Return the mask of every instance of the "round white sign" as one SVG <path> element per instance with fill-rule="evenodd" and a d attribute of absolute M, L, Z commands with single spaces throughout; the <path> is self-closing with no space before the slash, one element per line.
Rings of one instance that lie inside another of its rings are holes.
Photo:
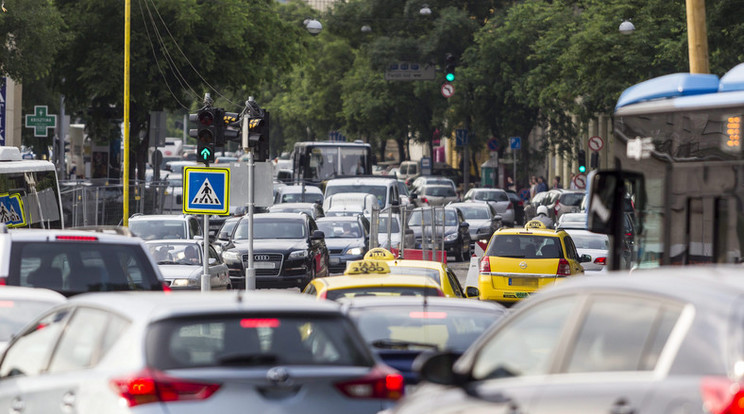
<path fill-rule="evenodd" d="M 441 93 L 443 97 L 448 98 L 452 96 L 454 94 L 455 90 L 454 86 L 450 83 L 443 83 L 441 87 Z"/>
<path fill-rule="evenodd" d="M 588 141 L 588 148 L 592 151 L 599 151 L 604 147 L 604 143 L 603 139 L 599 136 L 592 136 Z"/>
<path fill-rule="evenodd" d="M 579 174 L 574 177 L 573 182 L 574 180 L 574 185 L 579 189 L 585 189 L 586 187 L 586 175 L 584 174 Z"/>

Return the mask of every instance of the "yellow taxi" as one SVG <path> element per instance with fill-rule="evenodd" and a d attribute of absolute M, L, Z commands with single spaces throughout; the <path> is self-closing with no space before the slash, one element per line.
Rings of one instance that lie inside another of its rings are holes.
<path fill-rule="evenodd" d="M 386 261 L 372 260 L 361 260 L 348 263 L 344 275 L 318 278 L 312 280 L 304 289 L 303 293 L 313 295 L 319 298 L 334 300 L 345 297 L 370 296 L 445 296 L 439 284 L 426 275 L 406 274 L 391 274 L 390 269 Z"/>
<path fill-rule="evenodd" d="M 391 274 L 400 274 L 423 275 L 428 276 L 438 283 L 446 297 L 466 297 L 465 293 L 454 272 L 447 266 L 441 262 L 424 260 L 413 260 L 397 259 L 391 252 L 386 249 L 380 247 L 371 249 L 365 254 L 364 259 L 371 260 L 379 260 L 386 261 L 389 267 Z"/>
<path fill-rule="evenodd" d="M 579 256 L 575 246 L 569 235 L 565 231 L 548 229 L 543 223 L 537 220 L 526 223 L 525 228 L 503 228 L 496 231 L 490 240 L 480 264 L 478 282 L 479 299 L 502 302 L 516 302 L 528 296 L 539 289 L 567 277 L 585 273 L 581 263 L 590 260 L 587 255 Z"/>

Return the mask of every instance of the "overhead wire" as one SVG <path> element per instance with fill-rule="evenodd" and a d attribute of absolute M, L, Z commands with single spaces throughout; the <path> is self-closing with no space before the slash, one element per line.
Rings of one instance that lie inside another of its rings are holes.
<path fill-rule="evenodd" d="M 142 17 L 147 38 L 152 50 L 156 65 L 163 78 L 166 87 L 171 95 L 178 104 L 184 109 L 189 110 L 190 108 L 182 103 L 178 97 L 171 88 L 169 84 L 165 73 L 161 65 L 156 53 L 154 44 L 153 44 L 145 17 L 143 8 L 142 7 L 142 0 L 139 0 L 138 3 L 140 11 Z"/>
<path fill-rule="evenodd" d="M 170 37 L 174 44 L 176 48 L 181 55 L 185 59 L 189 66 L 204 83 L 213 91 L 232 105 L 240 107 L 241 105 L 232 102 L 229 98 L 224 95 L 206 80 L 199 72 L 194 66 L 190 60 L 183 51 L 180 47 L 178 43 L 168 28 L 168 27 L 158 10 L 153 0 L 149 0 L 152 4 L 155 11 L 169 37 Z"/>

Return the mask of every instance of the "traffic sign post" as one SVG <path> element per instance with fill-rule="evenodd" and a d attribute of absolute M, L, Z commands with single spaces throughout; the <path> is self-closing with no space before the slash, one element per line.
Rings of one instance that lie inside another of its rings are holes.
<path fill-rule="evenodd" d="M 442 84 L 441 89 L 441 93 L 444 98 L 448 98 L 454 95 L 455 89 L 453 84 L 446 82 Z"/>
<path fill-rule="evenodd" d="M 21 199 L 20 194 L 9 194 L 0 194 L 0 223 L 4 224 L 9 227 L 18 227 L 27 225 L 23 208 L 23 204 Z"/>
<path fill-rule="evenodd" d="M 183 214 L 206 214 L 225 215 L 229 214 L 230 170 L 225 168 L 184 167 L 183 182 L 183 192 L 184 196 L 183 209 Z"/>
<path fill-rule="evenodd" d="M 512 149 L 513 159 L 513 180 L 516 188 L 517 176 L 516 178 L 517 173 L 517 169 L 516 150 L 521 150 L 521 137 L 510 137 L 510 148 Z"/>
<path fill-rule="evenodd" d="M 456 146 L 459 147 L 463 147 L 468 145 L 469 144 L 469 140 L 468 131 L 465 129 L 457 129 L 456 132 Z"/>
<path fill-rule="evenodd" d="M 489 150 L 490 151 L 494 152 L 498 151 L 500 146 L 497 138 L 493 137 L 487 142 L 487 146 Z"/>

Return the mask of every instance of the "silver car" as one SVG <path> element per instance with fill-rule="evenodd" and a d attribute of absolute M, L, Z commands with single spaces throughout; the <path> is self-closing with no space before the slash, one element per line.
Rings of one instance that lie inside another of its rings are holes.
<path fill-rule="evenodd" d="M 295 294 L 268 292 L 245 293 L 241 291 L 169 294 L 143 292 L 81 294 L 31 322 L 23 332 L 10 343 L 0 365 L 0 411 L 30 414 L 74 413 L 83 414 L 116 413 L 329 413 L 374 413 L 390 407 L 403 393 L 403 377 L 379 360 L 367 347 L 351 321 L 341 313 L 337 304 Z"/>
<path fill-rule="evenodd" d="M 204 273 L 202 255 L 203 249 L 202 240 L 161 240 L 159 241 L 148 241 L 146 244 L 151 254 L 157 263 L 167 285 L 174 290 L 201 290 L 201 280 Z M 208 266 L 212 290 L 231 289 L 231 284 L 227 267 L 211 244 L 208 248 Z"/>
<path fill-rule="evenodd" d="M 463 198 L 463 201 L 468 202 L 486 202 L 492 205 L 496 211 L 502 218 L 502 222 L 506 225 L 513 226 L 515 222 L 515 214 L 513 206 L 507 194 L 503 189 L 489 188 L 474 188 L 469 190 Z"/>
<path fill-rule="evenodd" d="M 607 266 L 609 258 L 609 239 L 608 235 L 589 232 L 588 230 L 574 229 L 564 229 L 571 237 L 576 247 L 576 250 L 580 257 L 584 255 L 589 255 L 591 259 L 581 264 L 585 271 L 607 271 Z"/>

